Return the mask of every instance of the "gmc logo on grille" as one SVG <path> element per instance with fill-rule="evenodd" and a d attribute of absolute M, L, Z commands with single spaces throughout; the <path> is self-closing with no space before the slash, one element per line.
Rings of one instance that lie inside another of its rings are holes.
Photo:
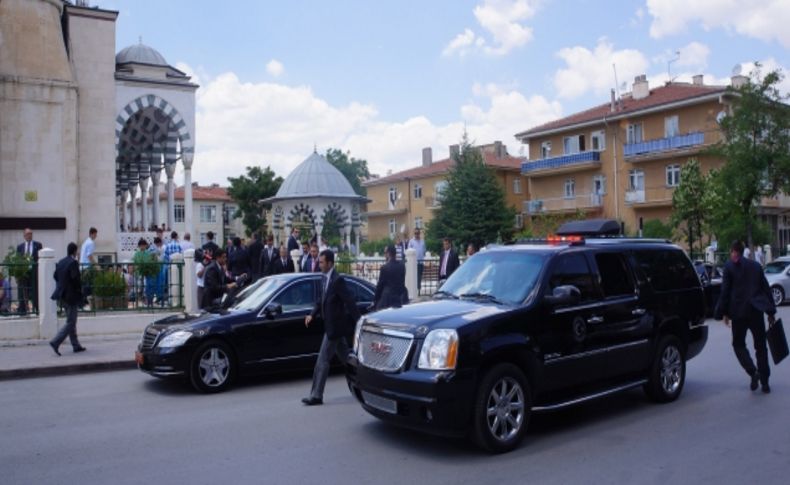
<path fill-rule="evenodd" d="M 391 345 L 378 341 L 372 341 L 369 347 L 372 352 L 383 355 L 389 355 L 391 351 Z"/>

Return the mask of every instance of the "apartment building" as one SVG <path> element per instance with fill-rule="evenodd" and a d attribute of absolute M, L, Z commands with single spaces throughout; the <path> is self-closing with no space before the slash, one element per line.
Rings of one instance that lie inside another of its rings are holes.
<path fill-rule="evenodd" d="M 642 222 L 657 218 L 667 223 L 672 209 L 672 193 L 679 184 L 681 167 L 691 158 L 698 159 L 704 172 L 721 165 L 723 161 L 705 153 L 706 149 L 721 140 L 719 122 L 731 109 L 726 86 L 704 85 L 702 75 L 694 76 L 692 83 L 673 82 L 651 89 L 643 74 L 635 78 L 631 92 L 616 98 L 613 90 L 609 102 L 516 134 L 516 138 L 529 145 L 529 157 L 522 165 L 522 174 L 526 177 L 529 199 L 524 202 L 524 212 L 530 216 L 541 214 L 569 214 L 581 211 L 589 217 L 615 218 L 624 222 L 627 232 L 636 232 Z M 759 214 L 774 228 L 777 246 L 785 246 L 788 237 L 786 209 L 790 206 L 786 197 L 763 201 Z M 734 76 L 732 81 L 735 86 L 748 80 L 745 76 Z"/>
<path fill-rule="evenodd" d="M 447 185 L 447 175 L 454 162 L 453 157 L 460 149 L 458 145 L 451 145 L 450 158 L 434 161 L 431 148 L 423 148 L 422 153 L 422 162 L 420 166 L 366 181 L 363 185 L 367 188 L 367 196 L 371 201 L 363 215 L 367 217 L 367 239 L 377 240 L 389 237 L 394 239 L 398 233 L 406 233 L 410 236 L 415 228 L 422 228 L 432 219 L 436 209 L 440 207 L 440 194 Z M 479 146 L 485 163 L 493 169 L 497 178 L 505 190 L 506 202 L 520 211 L 527 196 L 525 178 L 521 173 L 522 159 L 508 155 L 506 146 L 499 141 L 490 144 Z M 520 213 L 513 224 L 519 227 L 524 223 Z"/>

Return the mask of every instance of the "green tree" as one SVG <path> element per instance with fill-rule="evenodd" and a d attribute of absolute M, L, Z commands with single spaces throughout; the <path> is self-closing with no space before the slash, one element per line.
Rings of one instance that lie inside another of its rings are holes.
<path fill-rule="evenodd" d="M 428 224 L 426 241 L 436 241 L 448 236 L 457 244 L 465 244 L 472 242 L 480 247 L 490 242 L 511 240 L 514 230 L 515 210 L 506 204 L 504 190 L 497 180 L 493 171 L 485 165 L 480 149 L 471 146 L 465 135 L 458 155 L 453 158 L 454 163 L 448 173 L 446 187 L 438 197 L 441 204 L 432 221 Z"/>
<path fill-rule="evenodd" d="M 673 230 L 671 225 L 663 222 L 659 219 L 650 219 L 645 221 L 643 227 L 643 237 L 647 238 L 672 239 Z"/>
<path fill-rule="evenodd" d="M 233 217 L 241 217 L 245 227 L 246 236 L 250 236 L 254 232 L 266 233 L 266 221 L 263 215 L 263 210 L 271 208 L 270 204 L 262 204 L 258 201 L 275 195 L 283 181 L 282 177 L 276 176 L 269 166 L 262 170 L 259 166 L 251 167 L 247 166 L 245 175 L 228 178 L 230 185 L 228 193 L 232 200 L 237 203 L 239 207 Z"/>
<path fill-rule="evenodd" d="M 366 195 L 366 189 L 362 185 L 362 181 L 370 177 L 367 161 L 363 159 L 357 159 L 350 156 L 350 152 L 343 152 L 339 149 L 329 148 L 326 153 L 326 157 L 329 162 L 341 172 L 350 183 L 355 192 L 359 195 Z"/>
<path fill-rule="evenodd" d="M 775 196 L 780 190 L 790 192 L 790 110 L 786 102 L 787 96 L 780 93 L 778 86 L 784 76 L 778 71 L 771 71 L 762 78 L 758 64 L 749 81 L 737 88 L 730 88 L 729 92 L 733 107 L 732 112 L 721 120 L 723 139 L 711 150 L 726 161 L 716 175 L 715 188 L 720 189 L 719 198 L 733 201 L 731 216 L 744 224 L 743 233 L 749 246 L 753 245 L 757 207 L 763 197 Z M 729 209 L 726 205 L 714 209 L 720 212 Z"/>
<path fill-rule="evenodd" d="M 694 250 L 694 243 L 699 240 L 699 249 L 703 251 L 703 243 L 702 238 L 708 212 L 707 196 L 709 185 L 708 177 L 703 175 L 698 160 L 692 158 L 682 168 L 680 174 L 680 183 L 674 191 L 672 198 L 673 211 L 670 220 L 671 227 L 678 233 L 682 234 L 688 242 L 690 252 Z"/>

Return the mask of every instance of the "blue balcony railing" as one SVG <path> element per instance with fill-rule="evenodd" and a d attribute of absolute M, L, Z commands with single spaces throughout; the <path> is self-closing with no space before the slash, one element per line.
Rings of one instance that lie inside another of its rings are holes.
<path fill-rule="evenodd" d="M 578 153 L 554 157 L 532 161 L 528 160 L 521 163 L 522 174 L 526 174 L 534 171 L 555 169 L 576 164 L 600 161 L 600 152 L 596 151 L 587 151 Z"/>
<path fill-rule="evenodd" d="M 624 157 L 641 155 L 653 153 L 658 153 L 701 145 L 704 143 L 704 133 L 700 132 L 695 132 L 684 135 L 662 138 L 624 145 Z"/>

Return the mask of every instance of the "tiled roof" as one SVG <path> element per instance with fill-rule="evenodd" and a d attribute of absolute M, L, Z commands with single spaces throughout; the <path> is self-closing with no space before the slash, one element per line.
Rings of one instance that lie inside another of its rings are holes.
<path fill-rule="evenodd" d="M 383 177 L 366 181 L 363 186 L 373 186 L 402 180 L 423 178 L 448 172 L 451 165 L 451 158 L 447 158 L 433 162 L 428 166 L 419 166 L 402 171 Z M 495 153 L 485 152 L 483 154 L 486 165 L 497 168 L 520 171 L 522 159 L 506 155 L 501 158 L 497 158 Z"/>
<path fill-rule="evenodd" d="M 192 190 L 192 200 L 219 201 L 228 202 L 232 201 L 231 197 L 228 194 L 226 187 L 214 186 L 197 186 L 193 185 Z M 175 200 L 184 200 L 184 186 L 180 186 L 175 189 Z M 167 199 L 167 191 L 160 192 L 160 200 Z"/>
<path fill-rule="evenodd" d="M 691 101 L 695 98 L 724 93 L 728 89 L 724 86 L 697 85 L 686 83 L 673 83 L 650 90 L 649 96 L 636 100 L 630 97 L 621 98 L 615 111 L 611 111 L 611 103 L 606 103 L 530 129 L 516 134 L 516 138 L 528 138 L 532 135 L 594 121 L 603 121 L 604 117 L 611 119 L 643 110 L 658 107 L 662 105 L 685 101 Z"/>

